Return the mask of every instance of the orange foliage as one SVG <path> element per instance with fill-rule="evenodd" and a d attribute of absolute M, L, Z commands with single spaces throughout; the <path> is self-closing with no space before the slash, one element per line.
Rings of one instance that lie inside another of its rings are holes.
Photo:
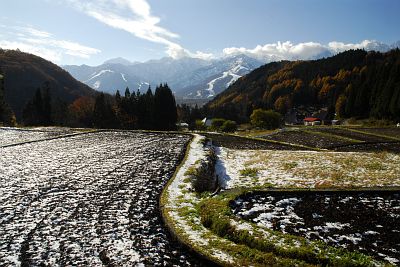
<path fill-rule="evenodd" d="M 281 96 L 275 101 L 274 106 L 275 110 L 276 110 L 282 114 L 284 114 L 291 108 L 292 104 L 292 103 L 291 99 L 289 95 L 284 95 L 286 96 Z"/>
<path fill-rule="evenodd" d="M 92 113 L 94 109 L 95 102 L 94 98 L 87 96 L 82 96 L 74 101 L 69 107 L 69 111 L 72 116 L 78 120 L 84 119 L 92 116 Z"/>

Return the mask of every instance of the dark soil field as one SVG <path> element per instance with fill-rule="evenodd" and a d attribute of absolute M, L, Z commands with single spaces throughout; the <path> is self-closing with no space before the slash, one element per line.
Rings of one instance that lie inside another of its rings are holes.
<path fill-rule="evenodd" d="M 393 153 L 400 154 L 400 142 L 383 142 L 381 143 L 364 143 L 341 146 L 340 146 L 332 148 L 332 150 L 346 152 L 379 152 L 384 151 Z"/>
<path fill-rule="evenodd" d="M 320 240 L 334 246 L 347 248 L 352 251 L 356 250 L 374 257 L 391 262 L 400 266 L 400 223 L 400 192 L 387 191 L 347 192 L 257 192 L 244 195 L 236 199 L 231 205 L 233 212 L 240 217 L 276 231 L 302 236 L 312 240 Z"/>
<path fill-rule="evenodd" d="M 400 127 L 396 128 L 392 127 L 393 128 L 358 128 L 356 129 L 365 132 L 374 134 L 383 135 L 400 139 Z"/>
<path fill-rule="evenodd" d="M 224 147 L 232 149 L 251 149 L 258 150 L 256 149 L 265 150 L 305 150 L 305 148 L 301 148 L 288 145 L 259 140 L 246 138 L 237 136 L 206 133 L 201 135 L 203 135 L 212 140 L 213 144 L 216 146 Z"/>
<path fill-rule="evenodd" d="M 319 148 L 337 151 L 350 152 L 374 152 L 385 151 L 395 153 L 400 153 L 400 142 L 392 138 L 387 138 L 383 136 L 377 136 L 373 134 L 377 134 L 386 135 L 394 137 L 400 132 L 397 128 L 357 128 L 357 131 L 353 131 L 345 128 L 331 127 L 307 127 L 296 130 L 283 131 L 262 137 L 269 140 L 271 140 L 306 146 L 315 148 Z M 365 134 L 361 132 L 365 130 Z"/>
<path fill-rule="evenodd" d="M 383 137 L 373 135 L 365 134 L 348 129 L 344 128 L 332 127 L 310 127 L 306 130 L 330 134 L 343 137 L 352 139 L 365 142 L 388 142 L 393 141 L 393 140 Z"/>
<path fill-rule="evenodd" d="M 263 137 L 268 140 L 272 140 L 284 142 L 288 142 L 294 144 L 303 145 L 311 147 L 320 148 L 327 148 L 337 146 L 345 145 L 355 143 L 350 141 L 324 135 L 309 133 L 311 132 L 299 131 L 284 131 Z"/>

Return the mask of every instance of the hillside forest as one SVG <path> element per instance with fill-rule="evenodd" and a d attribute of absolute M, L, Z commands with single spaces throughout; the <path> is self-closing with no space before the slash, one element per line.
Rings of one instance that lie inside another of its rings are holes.
<path fill-rule="evenodd" d="M 276 110 L 283 114 L 292 109 L 308 109 L 306 107 L 327 108 L 330 119 L 336 118 L 340 119 L 353 117 L 358 118 L 372 118 L 399 121 L 400 117 L 400 49 L 395 49 L 386 53 L 374 52 L 367 52 L 363 50 L 350 50 L 329 58 L 310 61 L 288 61 L 274 62 L 263 66 L 243 77 L 206 105 L 207 113 L 214 117 L 222 117 L 240 122 L 247 122 L 253 110 L 259 108 Z"/>

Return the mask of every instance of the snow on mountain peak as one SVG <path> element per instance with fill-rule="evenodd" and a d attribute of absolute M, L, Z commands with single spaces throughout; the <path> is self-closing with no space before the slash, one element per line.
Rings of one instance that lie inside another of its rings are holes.
<path fill-rule="evenodd" d="M 115 72 L 112 70 L 106 69 L 108 70 L 101 70 L 101 71 L 97 73 L 98 72 L 93 73 L 91 77 L 88 80 L 84 81 L 85 83 L 90 81 L 108 72 L 111 73 Z"/>

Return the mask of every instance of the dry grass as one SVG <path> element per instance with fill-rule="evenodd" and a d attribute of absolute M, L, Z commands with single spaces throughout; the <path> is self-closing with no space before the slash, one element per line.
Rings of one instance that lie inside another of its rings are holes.
<path fill-rule="evenodd" d="M 344 187 L 353 187 L 396 186 L 400 186 L 400 155 L 384 152 L 375 153 L 357 152 L 331 152 L 325 151 L 321 152 L 299 151 L 279 151 L 229 150 L 221 154 L 221 158 L 227 168 L 227 173 L 231 179 L 227 187 L 230 188 L 248 186 L 260 186 L 266 183 L 281 187 L 319 187 L 323 186 Z M 256 180 L 240 174 L 243 169 L 258 169 Z"/>

